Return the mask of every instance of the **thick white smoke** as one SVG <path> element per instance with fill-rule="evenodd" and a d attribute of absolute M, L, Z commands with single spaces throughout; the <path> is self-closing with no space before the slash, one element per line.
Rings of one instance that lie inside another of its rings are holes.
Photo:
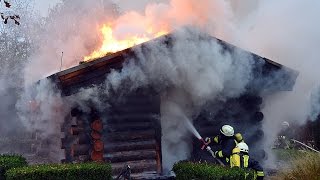
<path fill-rule="evenodd" d="M 20 26 L 17 26 L 10 22 L 6 25 L 1 24 L 1 62 L 0 81 L 1 85 L 0 96 L 4 101 L 0 105 L 1 123 L 0 140 L 10 138 L 24 138 L 26 142 L 21 142 L 28 145 L 18 147 L 5 143 L 1 143 L 0 148 L 0 153 L 25 153 L 46 156 L 46 160 L 39 160 L 41 157 L 37 157 L 31 162 L 58 162 L 62 159 L 64 155 L 61 149 L 61 141 L 62 135 L 60 126 L 67 114 L 70 113 L 70 107 L 74 104 L 80 105 L 83 109 L 88 108 L 83 105 L 81 100 L 88 100 L 87 98 L 93 101 L 96 96 L 90 96 L 90 94 L 95 94 L 94 89 L 81 91 L 71 102 L 69 99 L 62 99 L 60 91 L 49 81 L 43 79 L 47 76 L 58 71 L 77 65 L 84 55 L 88 53 L 98 45 L 98 39 L 100 39 L 97 26 L 113 17 L 116 13 L 114 6 L 108 1 L 89 1 L 83 0 L 76 3 L 68 1 L 64 1 L 50 10 L 48 17 L 44 18 L 40 17 L 32 8 L 35 1 L 16 1 L 12 2 L 12 12 L 21 15 Z M 62 67 L 60 65 L 61 52 L 64 52 Z M 42 78 L 41 83 L 37 84 L 35 83 Z"/>
<path fill-rule="evenodd" d="M 38 34 L 34 35 L 36 38 L 34 43 L 39 46 L 37 48 L 30 58 L 31 61 L 28 63 L 25 69 L 25 75 L 26 83 L 31 83 L 45 77 L 58 71 L 61 69 L 63 70 L 76 65 L 81 61 L 83 57 L 89 53 L 99 45 L 99 39 L 101 39 L 101 35 L 98 28 L 102 23 L 110 21 L 116 14 L 115 7 L 114 5 L 107 1 L 93 0 L 94 1 L 81 0 L 76 3 L 69 1 L 64 1 L 52 9 L 51 10 L 48 16 L 48 20 L 45 22 L 45 26 L 40 29 L 36 28 L 35 30 Z M 61 62 L 62 53 L 63 53 L 62 67 Z"/>
<path fill-rule="evenodd" d="M 20 83 L 19 87 L 28 87 L 37 80 L 56 72 L 60 69 L 61 52 L 64 52 L 62 70 L 78 64 L 82 57 L 98 47 L 101 40 L 98 26 L 109 21 L 115 22 L 115 36 L 122 38 L 133 32 L 140 33 L 151 24 L 153 28 L 164 28 L 168 30 L 174 30 L 186 25 L 193 25 L 210 34 L 223 39 L 297 70 L 300 74 L 293 92 L 282 92 L 273 96 L 265 95 L 265 118 L 266 146 L 270 145 L 277 131 L 279 124 L 285 120 L 295 120 L 304 122 L 310 110 L 310 92 L 319 83 L 317 79 L 320 53 L 317 49 L 320 39 L 318 34 L 320 27 L 316 20 L 319 15 L 320 3 L 315 1 L 285 0 L 280 2 L 275 0 L 263 1 L 246 0 L 242 1 L 205 0 L 201 1 L 193 0 L 182 0 L 160 1 L 148 4 L 130 1 L 124 9 L 120 3 L 121 14 L 118 19 L 117 7 L 109 1 L 94 0 L 79 0 L 75 3 L 71 1 L 64 1 L 53 8 L 47 19 L 42 22 L 44 26 L 34 26 L 28 27 L 28 33 L 32 39 L 32 53 L 28 59 L 23 79 L 24 83 Z M 136 64 L 133 60 L 128 63 L 121 72 L 112 72 L 107 78 L 107 88 L 119 89 L 123 84 L 124 80 L 133 83 L 128 88 L 133 90 L 140 86 L 151 84 L 156 86 L 164 93 L 162 98 L 163 102 L 162 106 L 163 122 L 173 119 L 171 109 L 167 110 L 166 104 L 174 103 L 185 110 L 188 118 L 197 113 L 198 109 L 209 99 L 236 96 L 244 90 L 244 86 L 250 79 L 250 63 L 235 61 L 233 55 L 222 56 L 219 52 L 220 47 L 214 42 L 199 41 L 199 31 L 181 31 L 176 35 L 175 44 L 170 50 L 164 46 L 154 45 L 149 47 L 150 53 L 144 53 L 142 49 L 136 48 L 140 64 Z M 64 103 L 59 94 L 52 90 L 51 85 L 39 85 L 37 98 L 38 102 L 47 102 L 46 106 L 41 106 L 40 120 L 30 124 L 30 119 L 25 119 L 26 126 L 38 129 L 47 129 L 49 133 L 57 135 L 61 130 L 49 120 L 55 117 L 60 119 L 64 113 L 56 114 L 52 107 L 57 102 L 59 106 L 82 102 L 72 102 Z M 168 156 L 164 159 L 168 169 L 173 162 L 167 159 L 175 157 L 182 159 L 188 156 L 187 144 L 179 143 L 178 147 L 185 150 L 180 157 L 174 156 L 176 152 L 167 148 Z M 32 96 L 25 89 L 17 106 L 22 119 L 27 118 L 23 114 L 29 107 L 23 97 Z M 0 84 L 4 86 L 0 90 L 1 97 L 8 92 L 11 97 L 15 97 L 10 91 L 6 78 L 1 78 Z M 180 134 L 165 133 L 164 138 L 176 145 L 177 138 L 170 141 L 170 136 L 184 137 L 184 130 L 175 132 Z M 81 96 L 87 91 L 91 92 L 86 98 L 98 102 L 94 90 L 83 90 Z M 1 112 L 5 112 L 16 100 L 9 100 L 9 104 L 1 103 Z M 169 128 L 179 126 L 179 122 L 171 121 L 167 130 L 172 133 Z M 133 8 L 140 10 L 141 14 L 124 10 Z M 313 101 L 313 107 L 319 107 L 317 101 Z M 28 22 L 22 18 L 22 24 Z M 43 118 L 44 114 L 52 116 Z M 22 71 L 15 71 L 19 75 Z M 14 120 L 15 115 L 9 117 Z"/>
<path fill-rule="evenodd" d="M 272 144 L 274 138 L 280 129 L 282 121 L 297 122 L 302 125 L 309 117 L 314 118 L 320 113 L 319 109 L 320 105 L 317 99 L 319 95 L 318 90 L 314 89 L 320 85 L 318 80 L 319 72 L 318 68 L 320 64 L 319 58 L 320 54 L 317 48 L 320 41 L 319 30 L 320 32 L 320 24 L 316 22 L 319 15 L 320 2 L 316 1 L 285 0 L 280 2 L 275 0 L 269 1 L 258 1 L 255 8 L 245 14 L 244 18 L 238 22 L 239 28 L 241 30 L 239 35 L 243 38 L 241 45 L 249 50 L 261 55 L 269 58 L 284 65 L 299 71 L 299 75 L 294 88 L 292 92 L 283 92 L 273 95 L 269 95 L 265 97 L 265 106 L 264 110 L 265 118 L 264 128 L 266 140 L 265 144 L 268 150 Z M 311 97 L 311 92 L 315 93 Z"/>
<path fill-rule="evenodd" d="M 190 119 L 198 114 L 200 110 L 206 102 L 216 99 L 225 99 L 231 97 L 236 97 L 245 91 L 245 87 L 252 77 L 251 70 L 253 61 L 250 57 L 246 57 L 240 52 L 222 54 L 222 47 L 214 39 L 205 39 L 209 37 L 198 30 L 192 29 L 182 29 L 174 33 L 172 44 L 168 46 L 160 41 L 152 43 L 145 47 L 134 49 L 137 55 L 136 59 L 128 59 L 128 62 L 120 72 L 114 71 L 108 76 L 106 82 L 107 86 L 107 90 L 111 90 L 119 93 L 123 91 L 127 92 L 142 86 L 151 86 L 158 90 L 162 96 L 161 101 L 162 148 L 163 158 L 163 167 L 166 171 L 170 170 L 173 164 L 179 160 L 187 159 L 190 155 L 190 144 L 187 127 L 183 117 L 186 115 Z M 175 109 L 184 109 L 184 115 Z"/>

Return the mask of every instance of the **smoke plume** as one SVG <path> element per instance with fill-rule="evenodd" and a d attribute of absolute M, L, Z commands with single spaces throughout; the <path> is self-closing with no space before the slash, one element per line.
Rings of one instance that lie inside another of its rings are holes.
<path fill-rule="evenodd" d="M 316 100 L 317 94 L 318 78 L 319 53 L 317 49 L 320 39 L 318 34 L 320 26 L 316 19 L 319 15 L 320 3 L 312 1 L 287 0 L 279 2 L 275 0 L 262 1 L 245 0 L 241 1 L 204 0 L 200 1 L 192 0 L 150 1 L 141 4 L 131 1 L 124 7 L 116 1 L 86 0 L 78 0 L 76 4 L 71 1 L 63 1 L 55 6 L 45 19 L 32 18 L 20 20 L 22 24 L 34 23 L 26 28 L 26 40 L 18 42 L 29 42 L 29 45 L 21 45 L 19 49 L 29 49 L 27 55 L 19 57 L 19 66 L 7 66 L 1 69 L 0 87 L 0 97 L 5 100 L 1 104 L 1 130 L 15 134 L 20 125 L 27 130 L 38 132 L 42 139 L 54 139 L 48 147 L 59 147 L 60 125 L 67 113 L 74 104 L 80 105 L 84 111 L 88 107 L 82 102 L 90 100 L 100 106 L 99 93 L 108 94 L 110 90 L 118 90 L 125 86 L 130 91 L 145 86 L 151 85 L 157 88 L 162 97 L 161 112 L 162 116 L 164 164 L 165 169 L 169 170 L 173 162 L 188 157 L 190 153 L 189 142 L 190 135 L 182 126 L 174 106 L 181 108 L 187 117 L 191 119 L 198 114 L 202 106 L 209 100 L 221 100 L 232 97 L 236 97 L 244 91 L 246 84 L 251 80 L 251 59 L 238 52 L 234 54 L 221 54 L 221 47 L 213 40 L 202 40 L 204 32 L 242 47 L 299 71 L 300 75 L 292 92 L 281 92 L 273 95 L 263 94 L 265 102 L 264 112 L 265 116 L 264 126 L 267 150 L 270 146 L 283 120 L 304 123 L 308 116 L 315 117 L 319 112 L 320 102 Z M 34 85 L 36 81 L 58 71 L 77 65 L 82 58 L 101 46 L 102 38 L 99 31 L 100 25 L 111 22 L 115 37 L 122 40 L 131 35 L 140 35 L 153 29 L 175 31 L 172 48 L 160 42 L 151 44 L 145 49 L 138 47 L 134 49 L 138 57 L 129 60 L 120 72 L 114 71 L 106 77 L 106 86 L 103 91 L 95 89 L 86 89 L 71 97 L 63 98 L 58 90 L 49 81 Z M 21 77 L 18 84 L 12 84 L 6 77 Z M 34 105 L 38 111 L 34 114 L 30 113 L 30 109 Z M 196 26 L 196 29 L 181 29 L 182 26 Z M 10 48 L 5 54 L 12 53 L 15 48 Z M 30 91 L 30 86 L 36 86 L 35 90 Z M 133 7 L 141 11 L 132 11 Z M 244 59 L 247 61 L 240 61 L 236 59 Z M 23 123 L 13 123 L 19 120 Z M 315 92 L 311 98 L 311 92 Z"/>
<path fill-rule="evenodd" d="M 293 1 L 260 1 L 256 3 L 256 7 L 247 13 L 244 17 L 242 21 L 238 22 L 240 29 L 240 35 L 244 38 L 240 45 L 252 51 L 269 58 L 284 65 L 299 71 L 299 75 L 294 88 L 292 92 L 282 92 L 272 95 L 265 95 L 265 106 L 264 110 L 265 118 L 264 130 L 266 135 L 266 150 L 270 149 L 274 138 L 279 130 L 283 121 L 294 122 L 302 124 L 310 117 L 313 118 L 318 117 L 320 104 L 317 98 L 319 94 L 316 88 L 320 85 L 318 80 L 319 72 L 318 70 L 320 53 L 317 49 L 317 45 L 320 41 L 319 34 L 320 26 L 316 19 L 319 15 L 318 7 L 320 7 L 320 2 L 295 0 Z M 268 164 L 272 166 L 272 161 Z"/>
<path fill-rule="evenodd" d="M 172 45 L 168 46 L 160 40 L 149 44 L 148 46 L 134 49 L 137 57 L 134 59 L 128 59 L 128 62 L 121 71 L 114 71 L 107 77 L 106 84 L 106 89 L 114 91 L 118 93 L 132 91 L 140 87 L 153 86 L 161 95 L 161 112 L 162 138 L 163 167 L 166 171 L 170 170 L 174 162 L 190 157 L 190 135 L 189 131 L 184 124 L 186 124 L 183 117 L 186 116 L 192 119 L 198 114 L 205 103 L 217 99 L 225 99 L 238 96 L 245 91 L 245 87 L 252 77 L 251 73 L 253 60 L 243 55 L 239 52 L 222 54 L 222 47 L 213 39 L 196 29 L 183 28 L 173 34 Z M 183 114 L 176 109 L 184 109 Z"/>

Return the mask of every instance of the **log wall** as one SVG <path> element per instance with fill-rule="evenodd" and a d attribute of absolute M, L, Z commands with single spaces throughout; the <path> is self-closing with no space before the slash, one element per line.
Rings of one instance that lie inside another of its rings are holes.
<path fill-rule="evenodd" d="M 262 123 L 264 116 L 261 110 L 260 106 L 262 103 L 262 98 L 258 96 L 246 94 L 238 98 L 230 99 L 225 102 L 219 102 L 217 108 L 216 104 L 211 105 L 207 106 L 199 116 L 194 122 L 196 129 L 199 129 L 199 132 L 203 138 L 208 137 L 212 137 L 219 134 L 219 130 L 223 124 L 228 124 L 234 127 L 236 133 L 241 133 L 245 141 L 249 146 L 250 150 L 250 154 L 256 159 L 261 161 L 267 158 L 264 150 L 260 145 L 263 139 L 264 135 L 262 128 Z M 192 157 L 193 160 L 199 160 L 214 161 L 208 152 L 200 149 L 202 144 L 196 139 L 194 139 L 194 143 Z M 217 150 L 221 148 L 218 146 L 212 146 L 213 150 Z"/>
<path fill-rule="evenodd" d="M 108 121 L 103 128 L 105 130 L 103 134 L 104 150 L 104 161 L 112 163 L 113 172 L 115 175 L 119 173 L 125 165 L 130 165 L 132 174 L 135 174 L 145 172 L 161 173 L 161 155 L 160 146 L 161 138 L 159 133 L 160 127 L 157 118 L 160 112 L 160 104 L 158 96 L 147 95 L 141 91 L 127 96 L 123 102 L 116 102 L 112 105 L 109 116 Z"/>

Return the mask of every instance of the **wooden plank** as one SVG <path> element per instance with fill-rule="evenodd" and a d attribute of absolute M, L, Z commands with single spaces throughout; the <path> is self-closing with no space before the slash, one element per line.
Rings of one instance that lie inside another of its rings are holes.
<path fill-rule="evenodd" d="M 127 106 L 129 105 L 124 105 L 120 107 L 114 107 L 113 110 L 114 113 L 124 114 L 133 113 L 160 113 L 160 107 L 156 104 L 146 104 L 142 105 L 138 105 L 134 106 L 135 105 Z"/>
<path fill-rule="evenodd" d="M 92 160 L 96 162 L 103 162 L 103 152 L 99 151 L 92 151 L 90 154 L 91 160 Z"/>
<path fill-rule="evenodd" d="M 155 120 L 159 115 L 160 114 L 150 113 L 142 113 L 144 114 L 138 113 L 140 114 L 134 113 L 130 113 L 132 114 L 116 114 L 110 115 L 109 120 L 108 118 L 108 123 L 119 122 L 150 122 Z"/>
<path fill-rule="evenodd" d="M 112 168 L 112 171 L 114 175 L 117 174 L 119 174 L 121 171 L 125 166 L 125 165 L 129 165 L 131 168 L 131 172 L 133 173 L 137 173 L 147 171 L 156 171 L 157 169 L 157 165 L 156 160 L 141 160 L 139 161 L 130 161 L 126 162 L 114 163 L 111 164 Z"/>
<path fill-rule="evenodd" d="M 90 124 L 92 125 L 90 125 L 92 129 L 98 132 L 102 132 L 103 128 L 103 124 L 101 120 L 95 120 Z"/>
<path fill-rule="evenodd" d="M 76 139 L 75 143 L 80 144 L 89 144 L 91 143 L 91 139 L 89 135 L 86 133 L 81 133 L 76 136 Z"/>
<path fill-rule="evenodd" d="M 92 70 L 91 67 L 95 67 L 97 68 L 102 66 L 106 66 L 110 64 L 117 63 L 118 63 L 120 58 L 120 60 L 124 60 L 124 51 L 120 51 L 120 52 L 107 56 L 97 59 L 97 60 L 86 63 L 81 64 L 77 66 L 66 70 L 61 72 L 57 73 L 59 77 L 62 80 L 70 78 L 82 73 L 87 72 Z"/>
<path fill-rule="evenodd" d="M 84 128 L 76 126 L 74 126 L 70 128 L 70 134 L 75 135 L 77 135 L 84 132 Z"/>
<path fill-rule="evenodd" d="M 96 131 L 92 131 L 90 134 L 90 136 L 91 136 L 93 140 L 98 140 L 102 138 L 102 137 L 101 133 L 100 133 Z"/>
<path fill-rule="evenodd" d="M 109 132 L 116 132 L 131 130 L 145 130 L 153 128 L 154 124 L 153 122 L 129 122 L 125 123 L 119 122 L 121 123 L 109 123 L 105 125 L 103 129 L 104 129 Z"/>
<path fill-rule="evenodd" d="M 99 152 L 103 151 L 104 149 L 104 143 L 100 140 L 94 140 L 93 145 L 93 147 L 94 151 Z"/>
<path fill-rule="evenodd" d="M 120 69 L 122 68 L 122 64 L 112 64 L 107 67 L 101 67 L 103 68 L 96 69 L 89 71 L 86 73 L 82 73 L 76 76 L 71 77 L 63 80 L 61 80 L 61 84 L 63 87 L 68 86 L 79 83 L 83 82 L 88 81 L 91 79 L 96 78 L 104 78 L 105 80 L 106 76 L 104 76 L 112 70 L 110 69 Z"/>
<path fill-rule="evenodd" d="M 114 163 L 115 162 L 123 162 L 140 160 L 155 159 L 156 159 L 156 150 L 134 150 L 130 151 L 122 151 L 109 153 L 105 153 L 104 155 L 104 159 L 105 161 Z"/>
<path fill-rule="evenodd" d="M 91 147 L 89 146 L 91 145 L 85 144 L 82 145 L 78 144 L 73 144 L 71 147 L 71 154 L 74 158 L 74 156 L 85 155 L 89 154 L 89 151 Z"/>
<path fill-rule="evenodd" d="M 111 133 L 107 134 L 104 140 L 107 141 L 115 142 L 116 141 L 131 141 L 150 140 L 155 138 L 155 130 L 151 129 L 152 130 L 140 131 L 133 131 L 127 132 Z"/>
<path fill-rule="evenodd" d="M 105 152 L 111 153 L 109 152 L 124 151 L 130 149 L 140 150 L 143 149 L 155 149 L 156 147 L 156 141 L 154 140 L 149 140 L 147 141 L 130 142 L 124 141 L 126 142 L 120 142 L 114 143 L 110 142 L 105 144 L 104 147 Z"/>

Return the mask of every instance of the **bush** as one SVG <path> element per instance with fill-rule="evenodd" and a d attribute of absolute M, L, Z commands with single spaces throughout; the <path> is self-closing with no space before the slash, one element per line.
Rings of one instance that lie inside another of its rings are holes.
<path fill-rule="evenodd" d="M 83 179 L 90 180 L 96 180 L 111 179 L 111 165 L 107 164 L 89 163 L 83 163 L 81 164 L 60 164 L 42 165 L 38 165 L 19 168 L 15 168 L 11 169 L 6 172 L 6 176 L 7 180 L 19 180 L 17 179 L 34 180 L 42 179 L 51 180 L 85 180 Z"/>
<path fill-rule="evenodd" d="M 180 162 L 176 164 L 175 164 L 173 168 L 174 173 L 175 172 L 177 180 L 183 180 L 198 179 L 215 180 L 219 179 L 228 180 L 241 180 L 250 179 L 250 180 L 254 178 L 254 172 L 239 168 L 232 168 L 224 167 L 217 165 L 210 164 L 204 163 L 181 162 Z"/>
<path fill-rule="evenodd" d="M 62 164 L 42 165 L 38 165 L 19 168 L 15 168 L 11 169 L 6 172 L 6 176 L 7 180 L 37 180 L 41 179 L 50 180 L 100 180 L 111 179 L 111 164 L 86 163 L 80 164 Z"/>
<path fill-rule="evenodd" d="M 0 179 L 4 179 L 5 172 L 10 169 L 13 168 L 22 167 L 27 166 L 27 163 L 25 158 L 19 155 L 0 155 Z"/>
<path fill-rule="evenodd" d="M 311 152 L 307 153 L 304 154 L 304 155 L 297 158 L 292 161 L 290 167 L 282 170 L 274 177 L 271 179 L 292 180 L 304 179 L 313 180 L 319 180 L 320 178 L 320 154 Z"/>

